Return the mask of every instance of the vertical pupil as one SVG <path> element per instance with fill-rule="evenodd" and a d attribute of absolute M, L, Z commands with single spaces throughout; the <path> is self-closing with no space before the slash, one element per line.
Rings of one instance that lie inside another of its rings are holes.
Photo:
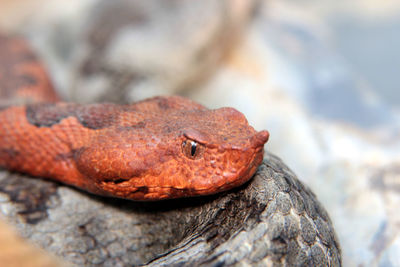
<path fill-rule="evenodd" d="M 197 143 L 195 142 L 191 142 L 191 156 L 193 157 L 195 155 L 196 151 Z"/>

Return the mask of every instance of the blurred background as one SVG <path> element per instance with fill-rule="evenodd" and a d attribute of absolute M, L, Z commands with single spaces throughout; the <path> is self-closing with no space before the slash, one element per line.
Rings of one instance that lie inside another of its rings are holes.
<path fill-rule="evenodd" d="M 331 216 L 342 247 L 344 266 L 400 266 L 400 154 L 400 52 L 400 1 L 361 0 L 345 1 L 323 0 L 206 0 L 200 1 L 178 0 L 152 0 L 148 1 L 108 0 L 0 0 L 0 30 L 5 33 L 23 35 L 29 40 L 45 63 L 56 87 L 64 99 L 81 102 L 113 101 L 128 102 L 155 95 L 178 94 L 189 97 L 211 108 L 231 106 L 243 112 L 257 130 L 268 129 L 272 135 L 265 150 L 281 157 L 303 182 L 312 188 Z"/>

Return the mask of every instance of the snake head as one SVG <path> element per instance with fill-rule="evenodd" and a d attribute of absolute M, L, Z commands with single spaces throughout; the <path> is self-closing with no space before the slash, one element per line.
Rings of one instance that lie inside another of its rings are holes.
<path fill-rule="evenodd" d="M 214 110 L 173 110 L 150 117 L 140 122 L 141 127 L 112 127 L 102 134 L 97 136 L 90 147 L 83 149 L 76 154 L 78 169 L 96 184 L 98 189 L 97 193 L 135 200 L 155 200 L 213 194 L 236 187 L 246 182 L 252 177 L 263 158 L 263 148 L 269 137 L 269 133 L 265 131 L 256 132 L 248 123 L 243 114 L 232 108 L 223 108 Z"/>
<path fill-rule="evenodd" d="M 228 190 L 241 185 L 251 178 L 262 161 L 264 149 L 264 144 L 269 140 L 269 131 L 263 131 L 257 132 L 249 125 L 243 114 L 232 108 L 223 108 L 205 113 L 202 120 L 198 119 L 198 122 L 201 127 L 192 127 L 185 130 L 181 139 L 182 145 L 182 155 L 177 166 L 181 166 L 175 180 L 182 182 L 183 191 L 187 190 L 187 195 L 206 195 Z M 178 177 L 185 177 L 183 180 Z"/>

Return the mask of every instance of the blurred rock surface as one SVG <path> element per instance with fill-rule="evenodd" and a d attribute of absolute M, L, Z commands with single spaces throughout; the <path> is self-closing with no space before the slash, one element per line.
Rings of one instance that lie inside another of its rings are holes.
<path fill-rule="evenodd" d="M 0 26 L 8 30 L 17 31 L 29 36 L 48 63 L 55 82 L 66 97 L 78 102 L 92 102 L 101 101 L 128 102 L 159 94 L 172 94 L 190 88 L 211 75 L 225 56 L 237 42 L 257 6 L 258 0 L 203 1 L 177 0 L 151 0 L 147 1 L 133 0 L 87 0 L 65 4 L 60 1 L 42 1 L 33 1 L 2 4 L 21 19 L 17 19 L 10 15 L 0 21 Z M 37 12 L 29 13 L 22 11 L 28 8 L 36 8 Z M 66 11 L 62 12 L 65 5 Z"/>

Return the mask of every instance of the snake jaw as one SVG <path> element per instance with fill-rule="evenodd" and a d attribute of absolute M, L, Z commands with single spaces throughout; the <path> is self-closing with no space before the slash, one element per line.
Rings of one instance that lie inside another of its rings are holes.
<path fill-rule="evenodd" d="M 232 158 L 235 157 L 239 160 L 236 166 L 221 172 L 215 171 L 215 173 L 205 178 L 203 177 L 181 178 L 187 175 L 178 171 L 168 177 L 164 177 L 165 184 L 159 184 L 154 181 L 159 181 L 159 175 L 152 175 L 147 173 L 140 177 L 133 177 L 129 179 L 110 179 L 101 181 L 98 185 L 101 192 L 95 192 L 105 195 L 114 196 L 116 195 L 121 198 L 143 201 L 154 201 L 164 199 L 208 195 L 228 190 L 241 185 L 248 181 L 254 174 L 262 160 L 263 148 L 258 147 L 257 149 L 248 149 L 245 151 L 225 151 L 232 159 L 232 163 L 238 161 Z M 241 158 L 248 159 L 244 162 L 239 161 Z M 253 156 L 248 156 L 250 153 Z"/>

